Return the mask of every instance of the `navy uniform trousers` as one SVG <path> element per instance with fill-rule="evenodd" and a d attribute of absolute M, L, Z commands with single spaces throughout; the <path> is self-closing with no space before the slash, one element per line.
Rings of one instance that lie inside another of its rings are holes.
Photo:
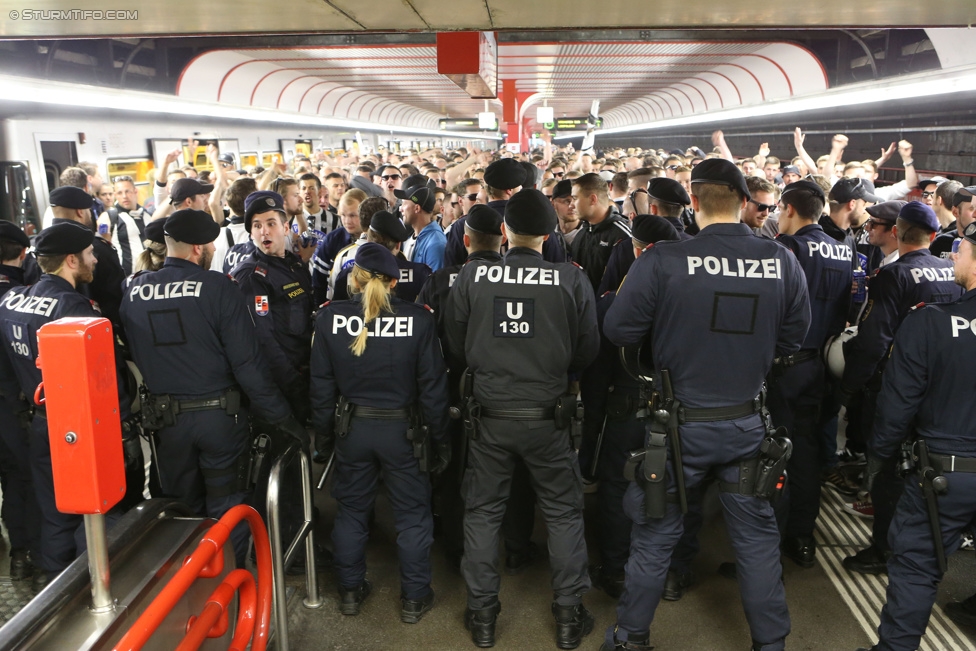
<path fill-rule="evenodd" d="M 463 490 L 465 497 L 465 548 L 462 571 L 468 587 L 468 607 L 477 610 L 489 608 L 497 602 L 500 583 L 498 568 L 499 532 L 505 512 L 517 458 L 521 458 L 526 466 L 548 529 L 548 549 L 552 574 L 552 587 L 557 605 L 568 606 L 580 604 L 582 596 L 590 587 L 587 565 L 587 552 L 584 536 L 582 479 L 568 429 L 555 429 L 553 421 L 511 421 L 482 417 L 477 439 L 471 441 Z"/>
<path fill-rule="evenodd" d="M 34 561 L 45 572 L 56 574 L 64 570 L 85 548 L 83 516 L 63 513 L 58 510 L 56 504 L 50 446 L 46 416 L 37 411 L 34 416 L 31 427 L 30 444 L 31 470 L 35 493 L 41 516 L 41 535 L 40 558 Z"/>
<path fill-rule="evenodd" d="M 335 477 L 332 494 L 338 506 L 332 534 L 335 569 L 340 587 L 351 590 L 359 586 L 366 577 L 366 547 L 369 535 L 369 519 L 374 505 L 380 476 L 386 486 L 390 503 L 393 509 L 401 576 L 401 594 L 404 599 L 419 600 L 428 595 L 432 578 L 430 551 L 433 540 L 433 519 L 431 511 L 431 487 L 428 476 L 420 471 L 418 460 L 414 456 L 412 443 L 406 438 L 408 422 L 353 417 L 348 435 L 336 439 Z"/>
<path fill-rule="evenodd" d="M 924 498 L 916 475 L 911 475 L 907 481 L 888 534 L 888 542 L 893 553 L 888 563 L 888 586 L 879 629 L 880 643 L 874 648 L 878 651 L 915 651 L 926 629 L 942 575 L 939 570 Z M 976 473 L 945 473 L 949 486 L 947 494 L 938 496 L 939 519 L 946 556 L 959 549 L 962 531 L 967 529 L 976 515 Z"/>
<path fill-rule="evenodd" d="M 645 434 L 645 422 L 632 417 L 624 421 L 607 417 L 604 437 L 597 465 L 599 522 L 597 537 L 604 575 L 622 575 L 629 555 L 631 532 L 631 521 L 624 511 L 623 502 L 629 483 L 624 477 L 624 467 L 629 453 L 642 447 Z"/>
<path fill-rule="evenodd" d="M 22 549 L 30 550 L 36 559 L 39 555 L 40 529 L 40 515 L 32 481 L 30 446 L 30 434 L 20 427 L 17 417 L 5 399 L 0 398 L 0 474 L 3 478 L 2 518 L 9 531 L 11 550 Z"/>
<path fill-rule="evenodd" d="M 742 603 L 754 642 L 763 651 L 782 651 L 785 647 L 785 637 L 790 633 L 790 622 L 782 579 L 782 569 L 779 550 L 780 538 L 772 506 L 766 500 L 729 492 L 720 492 L 720 499 L 729 535 L 736 558 L 738 581 Z M 624 500 L 624 508 L 633 521 L 630 556 L 627 562 L 624 592 L 618 603 L 616 640 L 645 639 L 662 595 L 672 551 L 683 533 L 684 520 L 677 504 L 669 504 L 665 516 L 659 519 L 648 519 L 644 512 L 644 490 L 634 482 L 628 487 Z M 759 415 L 731 421 L 686 424 L 681 427 L 685 488 L 695 491 L 710 470 L 723 482 L 737 482 L 739 461 L 757 456 L 765 431 Z M 613 646 L 614 626 L 606 631 L 606 641 Z M 673 474 L 669 476 L 670 491 L 674 489 Z"/>

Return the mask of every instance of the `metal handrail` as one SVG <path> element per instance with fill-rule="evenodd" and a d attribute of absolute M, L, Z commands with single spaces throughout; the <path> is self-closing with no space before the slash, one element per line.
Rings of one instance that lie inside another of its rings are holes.
<path fill-rule="evenodd" d="M 188 651 L 200 647 L 192 644 L 202 626 L 193 626 L 201 619 L 208 621 L 215 614 L 219 616 L 213 622 L 220 625 L 220 612 L 214 612 L 215 607 L 220 609 L 226 619 L 226 605 L 232 600 L 233 590 L 241 586 L 241 597 L 233 649 L 243 650 L 251 639 L 251 651 L 265 651 L 267 645 L 272 597 L 271 581 L 272 575 L 270 546 L 267 532 L 260 516 L 252 507 L 242 504 L 233 507 L 210 529 L 180 569 L 115 646 L 113 651 L 137 651 L 143 647 L 197 579 L 217 577 L 223 570 L 223 548 L 235 526 L 245 519 L 248 523 L 254 542 L 258 573 L 257 590 L 239 574 L 244 570 L 235 570 L 229 574 L 208 601 L 202 617 L 189 622 L 186 644 L 179 647 Z M 239 637 L 246 632 L 248 638 L 238 645 Z M 231 595 L 225 594 L 230 587 Z"/>
<path fill-rule="evenodd" d="M 274 604 L 277 647 L 279 651 L 289 651 L 288 620 L 285 584 L 285 567 L 290 564 L 301 542 L 305 541 L 306 567 L 306 596 L 302 603 L 306 608 L 313 609 L 323 606 L 318 591 L 315 557 L 312 490 L 311 485 L 311 468 L 308 454 L 296 440 L 290 443 L 283 454 L 278 457 L 270 470 L 266 500 L 266 507 L 273 565 L 274 589 Z M 298 532 L 283 551 L 282 526 L 279 509 L 279 497 L 282 474 L 295 455 L 299 456 L 301 464 L 301 478 L 303 513 L 303 522 Z"/>

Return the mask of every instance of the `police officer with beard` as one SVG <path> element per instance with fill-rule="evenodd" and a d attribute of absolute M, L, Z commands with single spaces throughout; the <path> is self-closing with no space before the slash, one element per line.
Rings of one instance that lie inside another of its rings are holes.
<path fill-rule="evenodd" d="M 37 366 L 37 332 L 43 325 L 64 317 L 97 318 L 101 316 L 92 301 L 80 293 L 80 286 L 91 282 L 97 262 L 92 247 L 94 235 L 91 229 L 74 223 L 57 223 L 45 229 L 35 238 L 34 247 L 42 275 L 35 285 L 11 289 L 0 301 L 0 320 L 5 347 L 24 395 L 32 398 L 41 380 L 41 371 Z M 85 547 L 81 515 L 60 513 L 56 506 L 46 413 L 43 406 L 35 406 L 30 431 L 30 445 L 31 473 L 41 517 L 40 554 L 33 560 L 36 567 L 33 583 L 37 590 L 67 567 Z M 123 416 L 128 416 L 127 399 L 124 390 L 120 390 L 120 407 Z M 120 387 L 124 386 L 123 376 L 119 374 Z M 141 483 L 133 489 L 141 492 Z M 121 355 L 116 355 L 116 362 L 120 363 Z"/>
<path fill-rule="evenodd" d="M 245 499 L 248 486 L 241 469 L 248 466 L 249 437 L 248 414 L 253 409 L 255 415 L 276 426 L 281 433 L 307 443 L 307 435 L 288 408 L 288 404 L 271 375 L 242 292 L 231 278 L 209 270 L 219 226 L 204 212 L 185 208 L 170 214 L 164 226 L 168 258 L 159 271 L 135 274 L 127 281 L 120 315 L 131 345 L 133 359 L 141 371 L 150 396 L 149 409 L 159 420 L 157 449 L 160 482 L 163 492 L 188 504 L 199 515 L 217 518 Z M 243 561 L 248 529 L 239 526 L 232 536 L 239 561 Z"/>
<path fill-rule="evenodd" d="M 310 416 L 309 391 L 309 355 L 311 350 L 313 305 L 310 273 L 306 264 L 295 254 L 286 250 L 286 240 L 289 236 L 281 194 L 269 191 L 256 191 L 245 198 L 245 227 L 255 245 L 254 253 L 235 267 L 231 272 L 248 304 L 255 323 L 258 339 L 269 363 L 272 377 L 284 394 L 300 423 L 305 423 Z"/>
<path fill-rule="evenodd" d="M 335 450 L 336 468 L 332 495 L 339 504 L 332 536 L 342 615 L 357 615 L 372 586 L 366 578 L 365 548 L 380 475 L 386 484 L 395 519 L 401 576 L 401 622 L 417 623 L 432 607 L 430 548 L 433 541 L 433 522 L 430 503 L 430 483 L 426 471 L 436 474 L 446 469 L 452 451 L 446 433 L 448 391 L 444 363 L 433 317 L 426 308 L 394 298 L 392 290 L 398 281 L 399 268 L 391 252 L 379 244 L 366 242 L 357 249 L 351 278 L 354 300 L 326 302 L 316 314 L 316 334 L 311 357 L 311 393 L 317 453 L 326 458 Z M 428 458 L 426 469 L 417 460 Z M 424 445 L 434 448 L 424 453 Z"/>
<path fill-rule="evenodd" d="M 585 275 L 573 264 L 545 262 L 542 255 L 543 241 L 556 229 L 556 215 L 547 197 L 535 189 L 518 191 L 506 204 L 503 231 L 510 247 L 501 262 L 475 261 L 463 267 L 450 294 L 446 332 L 452 357 L 463 360 L 473 375 L 473 396 L 481 412 L 476 435 L 470 440 L 468 468 L 465 477 L 465 551 L 461 569 L 468 586 L 468 606 L 465 619 L 476 647 L 492 647 L 499 610 L 498 539 L 516 458 L 524 460 L 548 527 L 558 647 L 575 649 L 595 623 L 580 599 L 590 586 L 582 516 L 583 496 L 581 479 L 570 428 L 576 409 L 576 396 L 567 394 L 568 374 L 586 368 L 598 352 L 599 341 L 592 288 Z"/>
<path fill-rule="evenodd" d="M 810 323 L 809 299 L 803 273 L 794 256 L 775 242 L 756 237 L 738 218 L 750 196 L 743 175 L 730 161 L 710 158 L 692 170 L 692 203 L 701 232 L 693 239 L 659 244 L 636 260 L 604 320 L 604 333 L 615 346 L 633 346 L 649 337 L 658 391 L 666 398 L 657 408 L 666 410 L 665 428 L 658 428 L 659 418 L 649 422 L 644 458 L 624 496 L 624 508 L 633 522 L 630 556 L 626 564 L 624 590 L 617 608 L 617 625 L 607 628 L 603 649 L 648 650 L 648 631 L 664 588 L 671 553 L 683 530 L 680 489 L 695 490 L 710 471 L 716 473 L 723 490 L 719 493 L 737 560 L 740 593 L 756 651 L 782 651 L 790 628 L 779 554 L 780 538 L 764 484 L 743 481 L 757 476 L 762 450 L 772 451 L 788 447 L 768 437 L 758 397 L 774 358 L 798 352 Z M 674 468 L 674 450 L 683 451 L 683 468 Z"/>
<path fill-rule="evenodd" d="M 816 548 L 813 533 L 820 506 L 820 473 L 824 442 L 818 428 L 820 407 L 825 391 L 825 371 L 820 352 L 827 338 L 838 334 L 844 329 L 850 304 L 855 252 L 826 233 L 818 223 L 826 198 L 822 189 L 811 181 L 801 180 L 786 186 L 782 192 L 778 242 L 792 251 L 804 272 L 811 306 L 811 323 L 799 352 L 776 358 L 768 383 L 768 407 L 774 424 L 787 430 L 794 447 L 788 466 L 789 482 L 783 553 L 803 568 L 813 567 Z"/>

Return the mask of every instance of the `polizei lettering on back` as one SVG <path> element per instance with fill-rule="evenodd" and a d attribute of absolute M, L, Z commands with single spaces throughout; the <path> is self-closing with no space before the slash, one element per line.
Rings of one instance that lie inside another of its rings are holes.
<path fill-rule="evenodd" d="M 202 283 L 198 281 L 178 281 L 162 284 L 146 284 L 133 286 L 130 290 L 130 301 L 134 300 L 138 298 L 142 300 L 160 300 L 173 298 L 192 297 L 199 297 L 202 289 Z"/>
<path fill-rule="evenodd" d="M 848 245 L 842 244 L 833 244 L 825 242 L 808 241 L 808 253 L 811 258 L 816 254 L 824 258 L 843 261 L 852 261 L 853 257 L 852 249 Z"/>
<path fill-rule="evenodd" d="M 413 335 L 413 317 L 376 317 L 367 327 L 367 335 L 373 337 L 409 337 Z M 336 314 L 333 318 L 332 334 L 338 334 L 342 329 L 350 336 L 354 337 L 359 335 L 363 328 L 363 319 L 359 316 L 347 316 Z"/>
<path fill-rule="evenodd" d="M 781 260 L 777 258 L 759 259 L 732 259 L 723 257 L 707 256 L 703 258 L 696 256 L 687 256 L 688 275 L 694 275 L 700 271 L 713 275 L 761 279 L 782 279 Z"/>
<path fill-rule="evenodd" d="M 7 308 L 14 312 L 34 314 L 41 316 L 50 317 L 58 303 L 59 299 L 50 297 L 32 296 L 11 292 L 4 297 L 2 303 Z"/>
<path fill-rule="evenodd" d="M 491 283 L 558 286 L 560 282 L 558 269 L 552 269 L 532 267 L 488 266 L 483 264 L 476 269 L 474 282 L 477 283 L 484 279 Z"/>
<path fill-rule="evenodd" d="M 954 275 L 953 268 L 949 267 L 940 267 L 936 268 L 915 268 L 911 269 L 911 274 L 914 281 L 917 284 L 921 283 L 923 279 L 930 282 L 947 281 L 954 281 Z"/>

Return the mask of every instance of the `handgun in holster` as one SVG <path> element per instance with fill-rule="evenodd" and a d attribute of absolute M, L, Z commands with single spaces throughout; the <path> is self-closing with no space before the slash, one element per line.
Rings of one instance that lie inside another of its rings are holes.
<path fill-rule="evenodd" d="M 343 438 L 348 435 L 351 427 L 351 420 L 353 415 L 354 405 L 347 400 L 344 396 L 339 396 L 336 408 L 335 417 L 336 424 L 335 429 L 335 434 L 337 438 Z"/>
<path fill-rule="evenodd" d="M 415 409 L 411 418 L 410 424 L 407 431 L 407 439 L 412 443 L 414 455 L 418 462 L 421 473 L 428 473 L 430 468 L 429 431 L 429 427 L 423 423 L 419 409 Z"/>
<path fill-rule="evenodd" d="M 755 474 L 753 496 L 765 499 L 770 499 L 779 494 L 785 486 L 786 480 L 786 469 L 793 450 L 792 441 L 784 436 L 767 436 L 762 442 Z"/>
<path fill-rule="evenodd" d="M 450 409 L 451 418 L 462 420 L 463 431 L 459 444 L 459 457 L 457 461 L 459 485 L 462 482 L 466 471 L 469 441 L 478 439 L 478 426 L 480 419 L 480 408 L 473 395 L 473 371 L 467 367 L 461 374 L 459 385 L 459 404 Z"/>
<path fill-rule="evenodd" d="M 574 450 L 579 449 L 582 439 L 583 429 L 583 406 L 575 395 L 567 394 L 558 398 L 556 404 L 554 411 L 554 424 L 557 429 L 562 429 L 569 428 L 570 432 L 572 445 Z"/>
<path fill-rule="evenodd" d="M 272 437 L 267 432 L 257 432 L 253 437 L 250 444 L 238 459 L 237 466 L 237 473 L 238 491 L 247 492 L 259 481 L 262 469 L 265 463 L 270 462 L 272 457 Z"/>

